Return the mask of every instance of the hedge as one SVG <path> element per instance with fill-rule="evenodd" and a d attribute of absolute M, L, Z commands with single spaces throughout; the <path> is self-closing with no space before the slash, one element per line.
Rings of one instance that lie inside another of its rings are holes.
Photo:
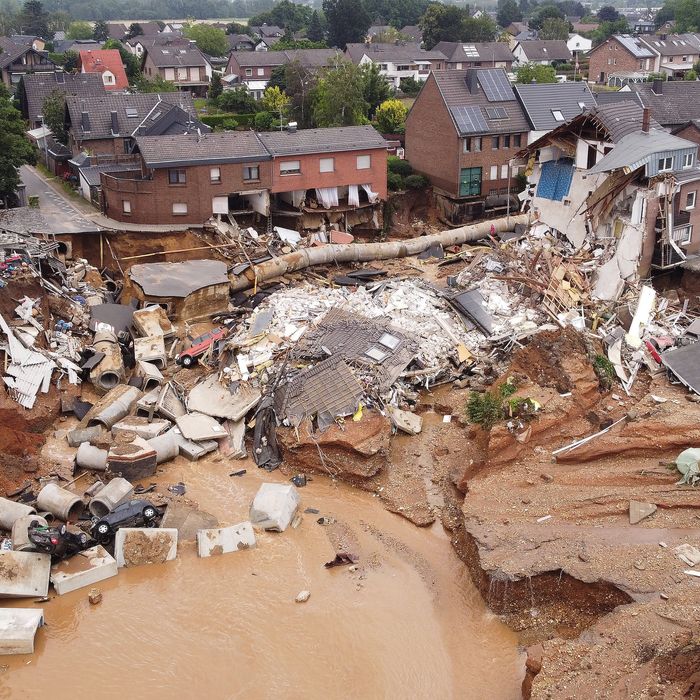
<path fill-rule="evenodd" d="M 224 122 L 233 119 L 241 126 L 254 126 L 255 114 L 246 114 L 220 113 L 222 114 L 202 115 L 199 118 L 201 122 L 213 128 L 224 126 Z"/>

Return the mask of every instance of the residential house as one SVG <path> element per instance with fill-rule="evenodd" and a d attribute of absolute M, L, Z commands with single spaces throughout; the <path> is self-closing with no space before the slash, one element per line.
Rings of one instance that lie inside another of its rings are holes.
<path fill-rule="evenodd" d="M 503 68 L 510 72 L 514 59 L 514 57 L 507 43 L 501 42 L 469 43 L 458 42 L 439 42 L 432 50 L 440 52 L 446 56 L 445 68 L 461 70 L 473 67 L 490 67 Z"/>
<path fill-rule="evenodd" d="M 78 53 L 82 50 L 98 50 L 102 49 L 103 43 L 90 39 L 81 39 L 77 40 L 67 39 L 54 42 L 54 52 L 58 54 L 64 54 L 68 52 Z"/>
<path fill-rule="evenodd" d="M 139 167 L 130 172 L 103 174 L 101 180 L 105 213 L 114 219 L 144 224 L 157 223 L 200 225 L 213 215 L 227 215 L 239 218 L 264 216 L 298 229 L 321 228 L 342 223 L 346 228 L 379 222 L 378 204 L 387 197 L 386 172 L 386 143 L 371 126 L 281 132 L 229 132 L 171 137 L 137 137 L 135 147 Z"/>
<path fill-rule="evenodd" d="M 630 85 L 631 92 L 637 95 L 642 105 L 650 109 L 653 117 L 665 128 L 673 128 L 692 120 L 700 119 L 700 81 L 673 81 L 653 80 L 655 81 Z"/>
<path fill-rule="evenodd" d="M 692 142 L 698 144 L 698 156 L 700 156 L 700 119 L 693 119 L 672 129 L 670 133 Z"/>
<path fill-rule="evenodd" d="M 129 88 L 129 83 L 120 53 L 117 49 L 103 49 L 95 51 L 81 51 L 79 55 L 79 61 L 78 63 L 80 72 L 84 74 L 94 73 L 100 75 L 106 90 L 125 90 Z"/>
<path fill-rule="evenodd" d="M 130 39 L 125 42 L 126 47 L 134 54 L 142 58 L 147 49 L 157 46 L 164 47 L 178 47 L 182 46 L 187 47 L 195 43 L 177 33 L 172 32 L 146 36 L 140 35 Z"/>
<path fill-rule="evenodd" d="M 107 25 L 108 38 L 120 41 L 124 41 L 128 32 L 128 28 L 125 24 L 121 23 L 108 22 Z"/>
<path fill-rule="evenodd" d="M 657 55 L 654 71 L 666 74 L 670 77 L 683 79 L 688 71 L 692 70 L 694 65 L 700 58 L 700 36 L 692 34 L 675 34 L 663 35 L 650 35 L 642 38 L 643 43 Z"/>
<path fill-rule="evenodd" d="M 486 208 L 507 204 L 513 171 L 509 166 L 514 156 L 526 143 L 531 126 L 504 70 L 491 68 L 473 68 L 464 71 L 452 70 L 434 71 L 429 76 L 409 112 L 406 123 L 405 155 L 416 171 L 425 175 L 433 185 L 437 202 L 443 217 L 454 224 L 482 216 Z"/>
<path fill-rule="evenodd" d="M 40 72 L 52 72 L 57 69 L 55 63 L 50 60 L 46 54 L 36 50 L 30 45 L 22 45 L 16 44 L 6 37 L 0 37 L 0 75 L 4 84 L 9 88 L 15 88 L 24 75 Z"/>
<path fill-rule="evenodd" d="M 693 228 L 700 220 L 695 221 L 695 192 L 700 176 L 696 161 L 697 145 L 666 132 L 652 119 L 648 110 L 629 102 L 597 108 L 582 114 L 533 142 L 520 154 L 527 162 L 524 210 L 531 212 L 536 230 L 551 231 L 567 238 L 576 249 L 585 244 L 594 249 L 599 248 L 606 261 L 595 274 L 592 294 L 596 299 L 615 300 L 627 282 L 634 282 L 647 275 L 651 267 L 669 267 L 700 251 L 700 241 L 693 238 Z"/>
<path fill-rule="evenodd" d="M 417 44 L 401 43 L 397 44 L 375 43 L 351 43 L 346 45 L 346 56 L 354 63 L 358 65 L 373 63 L 378 65 L 380 73 L 384 76 L 393 87 L 398 88 L 402 78 L 412 78 L 418 81 L 424 81 L 432 70 L 437 70 L 445 68 L 445 55 L 437 50 L 426 51 Z"/>
<path fill-rule="evenodd" d="M 264 92 L 275 68 L 294 62 L 298 62 L 303 66 L 310 69 L 320 69 L 328 65 L 339 53 L 334 49 L 305 49 L 297 50 L 258 52 L 231 52 L 225 72 L 225 82 L 234 87 L 243 85 L 249 90 L 255 99 L 260 99 Z"/>
<path fill-rule="evenodd" d="M 21 110 L 25 119 L 29 122 L 30 128 L 35 129 L 41 127 L 44 101 L 52 94 L 57 92 L 63 95 L 84 98 L 105 95 L 106 91 L 101 76 L 97 74 L 65 73 L 59 71 L 48 73 L 36 73 L 23 76 L 18 88 L 18 96 Z"/>
<path fill-rule="evenodd" d="M 29 46 L 35 50 L 40 52 L 45 50 L 45 40 L 41 37 L 30 35 L 15 34 L 8 37 L 14 44 L 25 46 Z"/>
<path fill-rule="evenodd" d="M 513 49 L 513 54 L 517 63 L 520 64 L 532 63 L 542 65 L 554 65 L 572 60 L 572 54 L 568 47 L 566 42 L 562 40 L 531 40 L 518 42 Z"/>
<path fill-rule="evenodd" d="M 366 36 L 366 41 L 371 42 L 374 38 L 385 34 L 389 31 L 395 30 L 391 25 L 371 25 L 367 31 Z"/>
<path fill-rule="evenodd" d="M 163 134 L 180 135 L 199 129 L 208 132 L 209 128 L 197 121 L 191 94 L 187 92 L 141 94 L 109 93 L 99 97 L 68 96 L 66 100 L 66 124 L 69 140 L 68 145 L 74 155 L 86 152 L 100 158 L 102 162 L 116 161 L 132 153 L 134 140 L 139 135 Z"/>
<path fill-rule="evenodd" d="M 282 37 L 276 36 L 271 36 L 260 39 L 255 46 L 255 51 L 263 52 L 267 51 L 274 50 L 274 46 L 280 41 Z"/>
<path fill-rule="evenodd" d="M 627 84 L 645 81 L 648 75 L 655 70 L 656 54 L 641 38 L 628 35 L 612 35 L 589 52 L 589 68 L 588 81 L 600 84 L 616 85 L 620 87 Z"/>
<path fill-rule="evenodd" d="M 422 44 L 423 40 L 423 33 L 419 26 L 415 25 L 406 25 L 399 31 L 400 35 L 404 37 L 408 41 L 420 44 Z"/>
<path fill-rule="evenodd" d="M 198 96 L 205 96 L 211 79 L 212 71 L 212 65 L 195 45 L 177 45 L 164 46 L 156 45 L 146 48 L 143 60 L 143 72 L 148 79 L 159 76 L 165 80 L 173 83 L 181 90 L 190 91 Z"/>
<path fill-rule="evenodd" d="M 251 26 L 250 29 L 254 37 L 259 39 L 280 38 L 284 36 L 285 30 L 278 26 L 264 24 L 260 26 Z"/>
<path fill-rule="evenodd" d="M 582 34 L 592 32 L 598 29 L 599 25 L 598 23 L 585 23 L 578 21 L 580 22 L 571 22 L 574 33 Z"/>
<path fill-rule="evenodd" d="M 653 34 L 655 31 L 655 24 L 653 21 L 641 19 L 638 19 L 631 23 L 632 25 L 632 30 L 635 35 L 646 34 Z"/>
<path fill-rule="evenodd" d="M 528 136 L 528 144 L 581 114 L 596 107 L 596 101 L 587 84 L 580 82 L 567 82 L 560 84 L 517 84 L 513 86 L 515 94 L 522 106 L 530 124 L 531 130 Z"/>
<path fill-rule="evenodd" d="M 246 34 L 228 34 L 227 39 L 229 46 L 229 51 L 254 51 L 256 46 L 256 41 Z"/>
<path fill-rule="evenodd" d="M 579 34 L 571 33 L 566 43 L 568 49 L 574 57 L 578 57 L 587 52 L 592 48 L 592 40 L 584 37 Z"/>

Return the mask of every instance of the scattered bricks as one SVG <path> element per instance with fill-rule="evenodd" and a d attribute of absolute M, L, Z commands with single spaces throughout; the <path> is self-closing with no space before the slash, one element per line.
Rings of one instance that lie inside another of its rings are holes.
<path fill-rule="evenodd" d="M 103 595 L 101 591 L 96 588 L 91 588 L 88 597 L 89 603 L 92 605 L 97 605 L 102 601 Z"/>

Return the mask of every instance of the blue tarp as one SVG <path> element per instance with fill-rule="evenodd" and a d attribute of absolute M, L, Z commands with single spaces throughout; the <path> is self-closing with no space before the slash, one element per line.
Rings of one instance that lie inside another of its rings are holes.
<path fill-rule="evenodd" d="M 560 201 L 568 194 L 573 176 L 573 159 L 566 158 L 555 161 L 547 161 L 542 166 L 542 171 L 537 190 L 536 196 L 556 201 Z"/>

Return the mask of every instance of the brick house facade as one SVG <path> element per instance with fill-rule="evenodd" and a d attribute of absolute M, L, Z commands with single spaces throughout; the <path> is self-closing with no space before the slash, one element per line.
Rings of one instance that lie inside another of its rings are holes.
<path fill-rule="evenodd" d="M 406 122 L 406 157 L 416 171 L 425 175 L 442 195 L 454 200 L 483 200 L 486 196 L 507 194 L 509 187 L 509 163 L 527 140 L 529 125 L 521 106 L 515 97 L 503 69 L 479 69 L 435 71 L 427 80 L 410 111 Z M 490 87 L 495 79 L 501 91 L 498 100 L 488 99 L 495 96 Z M 487 85 L 488 95 L 484 91 L 483 85 Z"/>
<path fill-rule="evenodd" d="M 653 71 L 656 55 L 638 38 L 620 35 L 615 35 L 610 37 L 589 52 L 589 66 L 588 81 L 606 85 L 611 74 L 622 73 L 648 73 Z"/>
<path fill-rule="evenodd" d="M 194 46 L 186 46 L 178 44 L 173 46 L 154 45 L 145 49 L 142 67 L 143 72 L 149 80 L 158 76 L 167 81 L 175 84 L 179 89 L 188 90 L 199 96 L 205 96 L 212 76 L 212 66 L 199 49 Z"/>

